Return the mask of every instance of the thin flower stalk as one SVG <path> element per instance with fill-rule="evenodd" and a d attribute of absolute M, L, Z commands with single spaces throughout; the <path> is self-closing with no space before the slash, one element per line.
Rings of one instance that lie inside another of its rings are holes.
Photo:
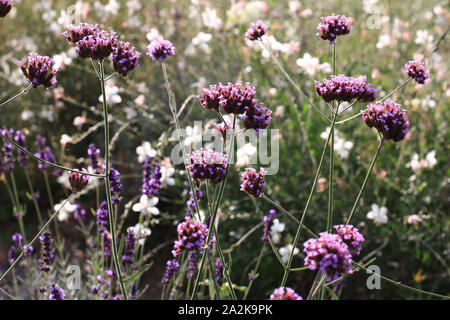
<path fill-rule="evenodd" d="M 11 102 L 19 98 L 23 95 L 27 93 L 33 86 L 33 85 L 31 82 L 29 85 L 18 94 L 12 97 L 0 104 L 0 108 L 2 108 Z"/>

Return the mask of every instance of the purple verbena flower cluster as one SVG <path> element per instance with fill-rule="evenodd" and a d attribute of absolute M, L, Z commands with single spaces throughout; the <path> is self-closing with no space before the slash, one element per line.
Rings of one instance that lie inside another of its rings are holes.
<path fill-rule="evenodd" d="M 328 40 L 330 45 L 335 43 L 338 36 L 345 35 L 351 32 L 352 27 L 351 24 L 351 20 L 344 15 L 338 15 L 332 14 L 331 16 L 321 17 L 322 22 L 318 25 L 317 29 L 318 33 L 315 34 L 323 40 Z"/>
<path fill-rule="evenodd" d="M 319 238 L 308 239 L 304 244 L 304 251 L 306 255 L 304 262 L 306 267 L 308 265 L 310 270 L 316 270 L 318 269 L 322 272 L 327 275 L 327 281 L 332 281 L 344 274 L 351 274 L 352 270 L 351 266 L 352 262 L 352 256 L 347 245 L 339 235 L 326 232 L 321 232 Z"/>
<path fill-rule="evenodd" d="M 124 42 L 120 41 L 113 51 L 112 59 L 114 70 L 123 77 L 127 77 L 128 73 L 135 69 L 139 65 L 138 60 L 141 54 L 135 50 L 135 48 L 130 46 L 129 42 Z"/>
<path fill-rule="evenodd" d="M 251 109 L 246 106 L 246 113 L 242 117 L 244 124 L 245 129 L 255 129 L 257 135 L 261 130 L 266 128 L 270 123 L 272 119 L 271 114 L 272 116 L 272 111 L 266 107 L 262 103 L 258 103 Z"/>
<path fill-rule="evenodd" d="M 208 234 L 208 226 L 200 221 L 194 219 L 190 217 L 185 217 L 185 221 L 184 221 L 177 225 L 178 239 L 174 244 L 174 248 L 172 251 L 172 253 L 175 258 L 179 256 L 184 250 L 193 251 L 201 249 L 205 246 L 205 242 L 207 238 Z"/>
<path fill-rule="evenodd" d="M 383 102 L 379 101 L 372 105 L 368 105 L 367 111 L 361 111 L 363 119 L 367 126 L 371 128 L 374 127 L 382 134 L 385 140 L 392 140 L 395 142 L 402 141 L 408 132 L 409 124 L 408 116 L 405 109 L 402 109 L 402 106 L 390 100 L 387 100 Z"/>
<path fill-rule="evenodd" d="M 344 224 L 333 226 L 337 233 L 348 247 L 350 252 L 351 256 L 359 255 L 362 249 L 362 243 L 365 239 L 358 229 L 351 225 L 344 226 Z"/>
<path fill-rule="evenodd" d="M 425 66 L 423 62 L 415 61 L 409 61 L 409 62 L 405 64 L 405 67 L 407 75 L 418 83 L 420 84 L 424 84 L 430 77 L 429 73 Z"/>
<path fill-rule="evenodd" d="M 21 233 L 14 233 L 12 237 L 13 244 L 10 248 L 8 252 L 8 261 L 12 264 L 15 260 L 16 251 L 19 249 L 20 250 L 26 250 L 24 253 L 24 257 L 31 257 L 34 251 L 34 247 L 33 246 L 23 245 L 22 244 L 23 237 Z"/>
<path fill-rule="evenodd" d="M 86 219 L 86 210 L 84 208 L 83 209 L 79 203 L 76 203 L 75 206 L 76 208 L 73 214 L 74 219 L 77 220 L 85 221 Z"/>
<path fill-rule="evenodd" d="M 13 6 L 15 1 L 13 0 L 0 0 L 0 17 L 2 18 L 4 17 L 11 11 L 12 7 Z"/>
<path fill-rule="evenodd" d="M 274 290 L 270 297 L 270 300 L 303 300 L 303 298 L 292 289 L 289 287 L 279 287 Z"/>
<path fill-rule="evenodd" d="M 91 35 L 86 36 L 76 43 L 76 50 L 80 58 L 84 59 L 86 58 L 90 58 L 98 61 L 102 61 L 110 56 L 114 50 L 118 43 L 118 38 L 117 34 L 113 31 L 98 30 L 97 32 Z"/>
<path fill-rule="evenodd" d="M 162 175 L 161 170 L 161 165 L 159 164 L 153 165 L 153 158 L 148 157 L 144 160 L 143 167 L 143 174 L 142 185 L 141 189 L 143 194 L 155 196 L 159 196 L 159 191 L 162 186 L 161 179 Z"/>
<path fill-rule="evenodd" d="M 146 54 L 152 58 L 152 60 L 157 61 L 162 61 L 167 58 L 175 55 L 175 46 L 170 41 L 166 40 L 154 40 L 148 45 Z"/>
<path fill-rule="evenodd" d="M 354 99 L 358 102 L 370 102 L 375 100 L 377 95 L 377 90 L 371 86 L 373 85 L 366 82 L 366 77 L 355 78 L 346 76 L 342 74 L 338 75 L 331 75 L 330 79 L 325 79 L 321 82 L 315 80 L 315 86 L 317 94 L 326 102 L 329 102 L 335 100 L 342 103 L 344 101 L 349 102 Z"/>
<path fill-rule="evenodd" d="M 70 172 L 68 178 L 70 187 L 73 192 L 78 192 L 83 190 L 87 185 L 89 181 L 89 177 L 88 175 L 82 174 L 75 172 Z M 83 172 L 87 172 L 87 170 L 83 168 L 81 171 Z M 77 170 L 79 169 L 74 169 Z"/>
<path fill-rule="evenodd" d="M 264 228 L 263 231 L 263 236 L 259 239 L 262 241 L 266 243 L 269 243 L 269 238 L 271 235 L 271 229 L 273 225 L 273 221 L 276 214 L 276 210 L 272 209 L 270 210 L 269 211 L 269 215 L 263 217 Z"/>
<path fill-rule="evenodd" d="M 211 149 L 203 149 L 195 150 L 191 153 L 189 159 L 189 163 L 187 167 L 194 181 L 199 185 L 201 181 L 208 180 L 214 184 L 217 184 L 225 179 L 228 165 L 227 162 L 227 156 L 221 153 L 215 151 Z"/>
<path fill-rule="evenodd" d="M 261 168 L 258 173 L 255 168 L 246 168 L 244 172 L 242 173 L 241 178 L 241 183 L 240 190 L 245 192 L 251 196 L 256 197 L 260 197 L 262 190 L 264 186 L 264 177 L 266 173 L 265 169 Z"/>
<path fill-rule="evenodd" d="M 28 56 L 28 62 L 26 66 L 21 62 L 17 62 L 17 63 L 25 77 L 31 82 L 33 87 L 36 88 L 41 85 L 48 89 L 57 83 L 56 76 L 58 70 L 50 68 L 54 60 L 47 56 L 42 56 L 36 53 L 30 53 Z"/>
<path fill-rule="evenodd" d="M 254 41 L 260 39 L 266 32 L 268 28 L 262 21 L 257 21 L 256 23 L 252 23 L 250 24 L 250 28 L 246 31 L 245 36 L 247 40 Z"/>

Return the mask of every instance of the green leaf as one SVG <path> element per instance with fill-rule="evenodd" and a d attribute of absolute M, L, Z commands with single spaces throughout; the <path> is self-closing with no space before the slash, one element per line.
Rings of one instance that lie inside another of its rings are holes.
<path fill-rule="evenodd" d="M 146 264 L 142 266 L 141 267 L 141 268 L 132 275 L 122 281 L 124 281 L 126 283 L 134 280 L 145 271 L 149 269 L 152 266 L 153 262 L 149 263 L 151 264 Z"/>

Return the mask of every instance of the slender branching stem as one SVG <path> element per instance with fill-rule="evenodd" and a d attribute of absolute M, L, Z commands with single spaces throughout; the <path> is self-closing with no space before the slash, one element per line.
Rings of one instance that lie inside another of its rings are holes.
<path fill-rule="evenodd" d="M 252 273 L 252 279 L 250 280 L 248 285 L 245 290 L 243 300 L 246 300 L 250 290 L 253 284 L 256 279 L 257 274 L 261 261 L 266 249 L 266 244 L 263 244 L 263 245 L 258 256 L 258 258 L 254 269 Z"/>
<path fill-rule="evenodd" d="M 49 219 L 43 226 L 33 239 L 31 240 L 29 244 L 25 247 L 7 270 L 6 272 L 2 274 L 0 278 L 0 282 L 5 278 L 7 274 L 13 270 L 17 263 L 22 259 L 24 255 L 28 250 L 31 245 L 35 242 L 53 220 L 70 200 L 73 194 L 70 194 L 69 196 L 62 205 L 59 209 L 59 210 L 52 214 L 52 215 Z"/>
<path fill-rule="evenodd" d="M 125 301 L 127 299 L 127 293 L 122 276 L 122 273 L 118 255 L 115 225 L 116 223 L 114 215 L 114 208 L 112 202 L 111 190 L 110 177 L 110 160 L 109 137 L 109 131 L 108 108 L 106 99 L 104 66 L 103 61 L 100 64 L 100 77 L 102 96 L 103 104 L 103 108 L 105 139 L 105 147 L 104 145 L 105 153 L 105 187 L 108 209 L 109 220 L 111 236 L 113 260 L 118 279 L 121 293 Z"/>
<path fill-rule="evenodd" d="M 31 82 L 29 85 L 18 94 L 12 97 L 0 104 L 0 108 L 2 108 L 11 102 L 17 99 L 28 92 L 32 87 L 32 86 Z"/>
<path fill-rule="evenodd" d="M 304 98 L 327 122 L 331 122 L 325 114 L 316 106 L 313 103 L 293 80 L 281 64 L 279 60 L 275 57 L 273 53 L 268 46 L 264 43 L 262 39 L 260 39 L 260 41 L 262 45 L 269 54 L 271 58 L 276 65 L 288 81 L 296 91 L 296 92 Z"/>
<path fill-rule="evenodd" d="M 383 144 L 384 140 L 384 139 L 380 134 L 380 142 L 378 146 L 377 150 L 373 158 L 362 185 L 357 196 L 350 214 L 347 220 L 346 225 L 346 227 L 349 223 L 352 217 L 355 212 L 362 194 L 365 188 L 368 181 L 370 175 L 377 159 Z"/>

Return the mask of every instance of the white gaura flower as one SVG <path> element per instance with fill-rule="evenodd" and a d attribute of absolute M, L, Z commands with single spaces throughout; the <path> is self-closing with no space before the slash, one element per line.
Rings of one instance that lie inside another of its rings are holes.
<path fill-rule="evenodd" d="M 194 127 L 188 126 L 187 126 L 185 130 L 186 136 L 184 140 L 184 145 L 187 147 L 191 147 L 193 143 L 195 149 L 198 144 L 201 144 L 202 140 L 202 130 L 200 126 L 196 125 L 192 126 Z"/>
<path fill-rule="evenodd" d="M 279 219 L 274 219 L 273 222 L 273 224 L 271 228 L 271 233 L 272 239 L 274 243 L 279 243 L 281 235 L 281 234 L 285 229 L 285 224 L 280 222 Z"/>
<path fill-rule="evenodd" d="M 433 36 L 429 34 L 427 30 L 417 30 L 416 35 L 415 43 L 417 44 L 421 44 L 425 45 L 425 44 L 433 42 Z"/>
<path fill-rule="evenodd" d="M 70 189 L 70 185 L 68 180 L 69 174 L 69 172 L 67 171 L 63 171 L 61 175 L 57 178 L 57 182 L 63 186 L 68 189 Z"/>
<path fill-rule="evenodd" d="M 158 215 L 160 214 L 159 210 L 156 206 L 160 200 L 156 197 L 149 198 L 147 195 L 141 195 L 139 203 L 135 203 L 132 208 L 133 211 L 142 213 L 145 215 L 151 214 L 152 215 Z"/>
<path fill-rule="evenodd" d="M 139 245 L 144 245 L 146 238 L 151 235 L 151 229 L 147 227 L 140 223 L 138 223 L 134 227 L 130 227 L 126 230 L 134 229 L 135 235 L 136 238 Z"/>
<path fill-rule="evenodd" d="M 429 152 L 428 152 L 425 157 L 424 159 L 420 159 L 418 154 L 414 153 L 409 163 L 407 163 L 406 167 L 410 167 L 413 171 L 417 171 L 426 168 L 432 168 L 437 164 L 437 160 L 435 156 L 436 152 L 437 151 L 433 150 Z"/>
<path fill-rule="evenodd" d="M 212 8 L 206 8 L 204 12 L 201 13 L 202 21 L 204 26 L 209 28 L 216 29 L 216 30 L 222 28 L 223 25 L 222 20 L 218 17 L 216 9 Z"/>
<path fill-rule="evenodd" d="M 435 156 L 436 152 L 437 151 L 433 150 L 428 153 L 427 154 L 425 160 L 426 158 L 427 163 L 427 167 L 430 168 L 434 167 L 437 164 L 437 160 Z"/>
<path fill-rule="evenodd" d="M 152 148 L 150 142 L 146 141 L 136 148 L 136 152 L 138 156 L 138 161 L 141 163 L 143 163 L 147 157 L 148 157 L 152 158 L 156 156 L 156 150 Z"/>
<path fill-rule="evenodd" d="M 320 64 L 319 59 L 315 57 L 312 57 L 309 53 L 305 53 L 302 58 L 297 59 L 296 62 L 300 69 L 299 71 L 302 71 L 311 76 L 315 76 L 316 72 L 322 71 L 328 73 L 332 72 L 331 71 L 331 67 L 329 63 L 326 63 Z"/>
<path fill-rule="evenodd" d="M 334 150 L 338 155 L 340 157 L 344 159 L 348 158 L 350 151 L 353 147 L 353 145 L 354 145 L 352 141 L 348 141 L 343 138 L 342 137 L 339 131 L 335 129 L 335 133 Z M 326 140 L 327 139 L 330 132 L 331 127 L 327 127 L 325 131 L 321 133 L 320 137 L 324 140 Z"/>
<path fill-rule="evenodd" d="M 286 263 L 287 263 L 293 247 L 292 244 L 289 244 L 285 246 L 280 248 L 279 251 L 280 254 L 283 262 Z M 296 254 L 297 256 L 300 251 L 298 248 L 295 248 L 294 251 L 294 257 Z"/>
<path fill-rule="evenodd" d="M 236 165 L 234 166 L 239 167 L 245 166 L 255 161 L 252 161 L 257 150 L 257 149 L 254 145 L 250 143 L 245 143 L 242 147 L 238 148 L 236 153 L 237 157 Z"/>
<path fill-rule="evenodd" d="M 170 167 L 161 166 L 161 178 L 160 180 L 163 185 L 167 185 L 171 186 L 175 185 L 175 180 L 172 176 L 174 175 L 175 171 L 175 169 L 174 168 L 170 166 Z"/>
<path fill-rule="evenodd" d="M 77 207 L 73 204 L 69 202 L 68 202 L 63 206 L 64 201 L 60 203 L 54 205 L 54 210 L 56 213 L 59 209 L 60 210 L 57 217 L 59 221 L 63 222 L 64 221 L 68 220 L 73 212 L 75 211 Z"/>
<path fill-rule="evenodd" d="M 118 93 L 119 92 L 119 88 L 117 86 L 113 85 L 109 85 L 105 87 L 105 90 L 106 100 L 108 104 L 117 104 L 122 102 L 122 98 L 121 97 Z M 100 101 L 98 102 L 103 102 L 103 97 L 104 96 L 100 95 L 98 100 Z"/>
<path fill-rule="evenodd" d="M 367 214 L 367 218 L 373 220 L 375 224 L 383 224 L 387 223 L 388 219 L 387 215 L 388 209 L 385 207 L 381 207 L 381 208 L 376 204 L 372 204 L 371 208 L 373 209 Z"/>

